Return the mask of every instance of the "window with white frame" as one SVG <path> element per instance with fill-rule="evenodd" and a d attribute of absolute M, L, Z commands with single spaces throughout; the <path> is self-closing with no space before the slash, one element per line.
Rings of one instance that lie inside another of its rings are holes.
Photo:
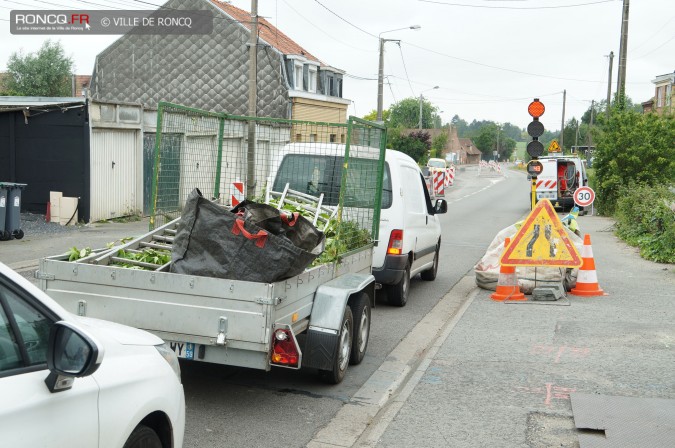
<path fill-rule="evenodd" d="M 317 89 L 317 68 L 315 67 L 310 65 L 309 67 L 309 71 L 308 90 L 310 92 L 316 93 Z"/>
<path fill-rule="evenodd" d="M 671 86 L 670 84 L 666 86 L 665 100 L 665 104 L 666 106 L 670 106 L 671 105 L 672 89 L 672 84 Z"/>
<path fill-rule="evenodd" d="M 665 87 L 658 87 L 657 90 L 657 107 L 662 107 L 663 105 L 663 99 Z"/>
<path fill-rule="evenodd" d="M 301 64 L 296 63 L 294 66 L 295 78 L 295 89 L 298 90 L 303 90 L 303 65 Z"/>

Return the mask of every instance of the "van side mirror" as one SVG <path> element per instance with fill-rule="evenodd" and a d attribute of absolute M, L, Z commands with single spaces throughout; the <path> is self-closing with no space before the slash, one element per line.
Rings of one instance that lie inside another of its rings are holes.
<path fill-rule="evenodd" d="M 103 356 L 103 347 L 84 331 L 71 323 L 64 321 L 59 321 L 52 326 L 49 338 L 47 354 L 47 366 L 50 372 L 45 382 L 51 393 L 71 389 L 75 377 L 83 377 L 93 374 L 100 366 Z"/>
<path fill-rule="evenodd" d="M 443 214 L 447 212 L 447 201 L 444 199 L 437 199 L 434 208 L 434 214 Z"/>

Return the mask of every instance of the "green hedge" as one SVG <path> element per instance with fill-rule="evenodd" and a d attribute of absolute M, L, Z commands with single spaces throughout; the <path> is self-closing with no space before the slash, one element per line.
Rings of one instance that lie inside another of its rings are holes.
<path fill-rule="evenodd" d="M 616 204 L 617 235 L 623 239 L 629 244 L 639 247 L 641 256 L 652 261 L 664 263 L 675 263 L 675 204 L 675 192 L 664 186 L 653 187 L 644 185 L 634 185 L 622 189 Z"/>

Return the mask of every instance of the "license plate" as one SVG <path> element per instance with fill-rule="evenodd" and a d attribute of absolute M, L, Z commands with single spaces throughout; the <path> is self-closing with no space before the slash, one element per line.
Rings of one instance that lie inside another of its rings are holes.
<path fill-rule="evenodd" d="M 555 192 L 537 192 L 537 199 L 556 199 L 557 196 Z"/>
<path fill-rule="evenodd" d="M 171 349 L 174 351 L 178 358 L 184 359 L 193 360 L 195 356 L 195 351 L 199 345 L 193 343 L 181 342 L 167 341 Z"/>

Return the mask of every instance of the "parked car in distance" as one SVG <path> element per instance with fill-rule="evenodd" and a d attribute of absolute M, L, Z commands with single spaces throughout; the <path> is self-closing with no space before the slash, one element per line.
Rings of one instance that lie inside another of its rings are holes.
<path fill-rule="evenodd" d="M 386 290 L 389 303 L 398 306 L 405 306 L 408 300 L 410 279 L 420 272 L 422 280 L 434 281 L 438 270 L 441 241 L 441 227 L 438 215 L 447 212 L 447 202 L 443 199 L 438 199 L 432 204 L 421 170 L 415 161 L 404 153 L 393 150 L 386 150 L 379 234 L 380 242 L 374 249 L 373 258 L 373 276 Z"/>
<path fill-rule="evenodd" d="M 144 331 L 106 321 L 76 316 L 67 312 L 51 298 L 9 267 L 0 262 L 0 398 L 0 445 L 15 448 L 23 447 L 178 448 L 182 447 L 185 422 L 185 401 L 177 357 L 159 338 Z"/>
<path fill-rule="evenodd" d="M 446 160 L 439 158 L 430 158 L 427 163 L 427 167 L 432 168 L 441 169 L 445 169 L 447 168 L 447 164 Z"/>

